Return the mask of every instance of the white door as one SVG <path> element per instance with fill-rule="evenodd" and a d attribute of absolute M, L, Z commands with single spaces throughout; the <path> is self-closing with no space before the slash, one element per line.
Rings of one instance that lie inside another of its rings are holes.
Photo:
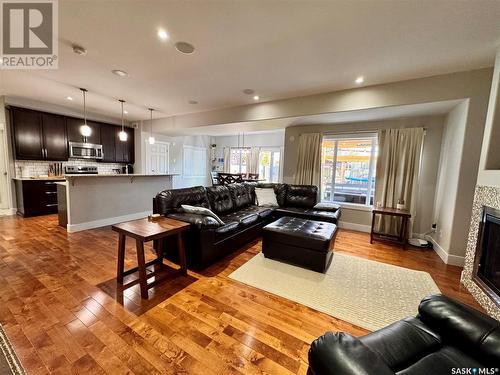
<path fill-rule="evenodd" d="M 157 142 L 152 145 L 148 144 L 147 151 L 147 174 L 169 174 L 169 144 L 162 142 Z"/>
<path fill-rule="evenodd" d="M 8 182 L 7 163 L 7 149 L 5 129 L 5 125 L 0 122 L 0 209 L 5 209 L 9 208 Z"/>

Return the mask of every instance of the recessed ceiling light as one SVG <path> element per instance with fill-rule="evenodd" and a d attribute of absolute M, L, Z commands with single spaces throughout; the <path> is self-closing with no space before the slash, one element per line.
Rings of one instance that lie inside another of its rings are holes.
<path fill-rule="evenodd" d="M 178 51 L 185 54 L 189 54 L 193 53 L 195 49 L 193 45 L 189 43 L 185 42 L 178 42 L 174 45 L 177 50 Z"/>
<path fill-rule="evenodd" d="M 66 99 L 70 101 L 71 101 L 74 99 L 70 96 L 69 95 Z"/>
<path fill-rule="evenodd" d="M 360 76 L 356 78 L 355 83 L 360 84 L 364 82 L 364 77 Z"/>
<path fill-rule="evenodd" d="M 162 40 L 167 40 L 169 36 L 168 35 L 166 31 L 167 30 L 165 30 L 161 28 L 159 28 L 157 33 L 158 37 Z"/>
<path fill-rule="evenodd" d="M 249 88 L 246 89 L 245 90 L 244 88 L 243 93 L 247 95 L 251 95 L 254 94 L 254 90 Z"/>
<path fill-rule="evenodd" d="M 124 110 L 124 114 L 128 114 L 128 111 Z"/>
<path fill-rule="evenodd" d="M 260 99 L 261 98 L 257 95 L 256 95 L 252 97 L 254 98 L 253 99 L 256 101 Z"/>
<path fill-rule="evenodd" d="M 112 70 L 112 73 L 118 76 L 123 77 L 127 77 L 129 74 L 126 72 L 122 70 Z"/>
<path fill-rule="evenodd" d="M 198 104 L 198 101 L 194 100 L 189 100 L 189 102 L 187 103 L 194 105 Z"/>

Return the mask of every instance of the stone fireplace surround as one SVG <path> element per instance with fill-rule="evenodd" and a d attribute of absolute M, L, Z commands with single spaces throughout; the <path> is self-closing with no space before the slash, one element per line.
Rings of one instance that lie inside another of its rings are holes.
<path fill-rule="evenodd" d="M 475 255 L 479 231 L 479 226 L 484 205 L 500 210 L 500 187 L 485 186 L 477 185 L 475 191 L 473 207 L 466 251 L 465 262 L 464 268 L 461 275 L 461 281 L 467 289 L 486 311 L 491 316 L 500 321 L 500 307 L 496 305 L 494 301 L 477 285 L 473 279 L 474 265 Z"/>

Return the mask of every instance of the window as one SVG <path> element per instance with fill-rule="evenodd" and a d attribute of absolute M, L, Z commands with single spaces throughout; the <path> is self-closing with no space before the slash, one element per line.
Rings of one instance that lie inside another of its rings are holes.
<path fill-rule="evenodd" d="M 321 173 L 321 200 L 328 202 L 351 203 L 369 206 L 373 204 L 375 184 L 375 165 L 377 153 L 377 134 L 371 134 L 361 135 L 357 134 L 326 137 L 323 139 L 321 160 L 322 164 Z"/>
<path fill-rule="evenodd" d="M 230 173 L 247 173 L 247 169 L 249 164 L 250 148 L 230 148 Z"/>
<path fill-rule="evenodd" d="M 207 149 L 202 147 L 183 145 L 183 177 L 206 177 L 207 171 L 206 172 L 207 162 Z"/>
<path fill-rule="evenodd" d="M 280 159 L 281 155 L 280 148 L 276 147 L 277 148 L 271 148 L 261 149 L 259 155 L 259 179 L 265 179 L 266 182 L 278 182 L 280 177 Z"/>

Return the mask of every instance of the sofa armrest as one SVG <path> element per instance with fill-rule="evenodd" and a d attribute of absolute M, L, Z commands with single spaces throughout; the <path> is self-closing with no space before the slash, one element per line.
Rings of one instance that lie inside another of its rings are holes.
<path fill-rule="evenodd" d="M 444 341 L 447 341 L 453 345 L 462 348 L 487 365 L 496 366 L 500 361 L 500 322 L 470 307 L 460 303 L 443 295 L 431 295 L 422 300 L 418 308 L 420 320 L 441 335 Z"/>
<path fill-rule="evenodd" d="M 360 340 L 346 333 L 337 333 L 327 332 L 312 343 L 309 352 L 309 374 L 314 375 L 369 375 L 373 374 L 382 375 L 394 375 L 394 373 L 377 353 L 376 353 L 363 344 Z"/>
<path fill-rule="evenodd" d="M 167 217 L 182 221 L 189 223 L 197 229 L 211 229 L 220 227 L 220 225 L 213 217 L 209 216 L 191 213 L 173 213 L 167 215 Z"/>
<path fill-rule="evenodd" d="M 322 202 L 317 204 L 313 207 L 313 209 L 318 210 L 333 212 L 337 212 L 341 207 L 339 204 Z"/>

